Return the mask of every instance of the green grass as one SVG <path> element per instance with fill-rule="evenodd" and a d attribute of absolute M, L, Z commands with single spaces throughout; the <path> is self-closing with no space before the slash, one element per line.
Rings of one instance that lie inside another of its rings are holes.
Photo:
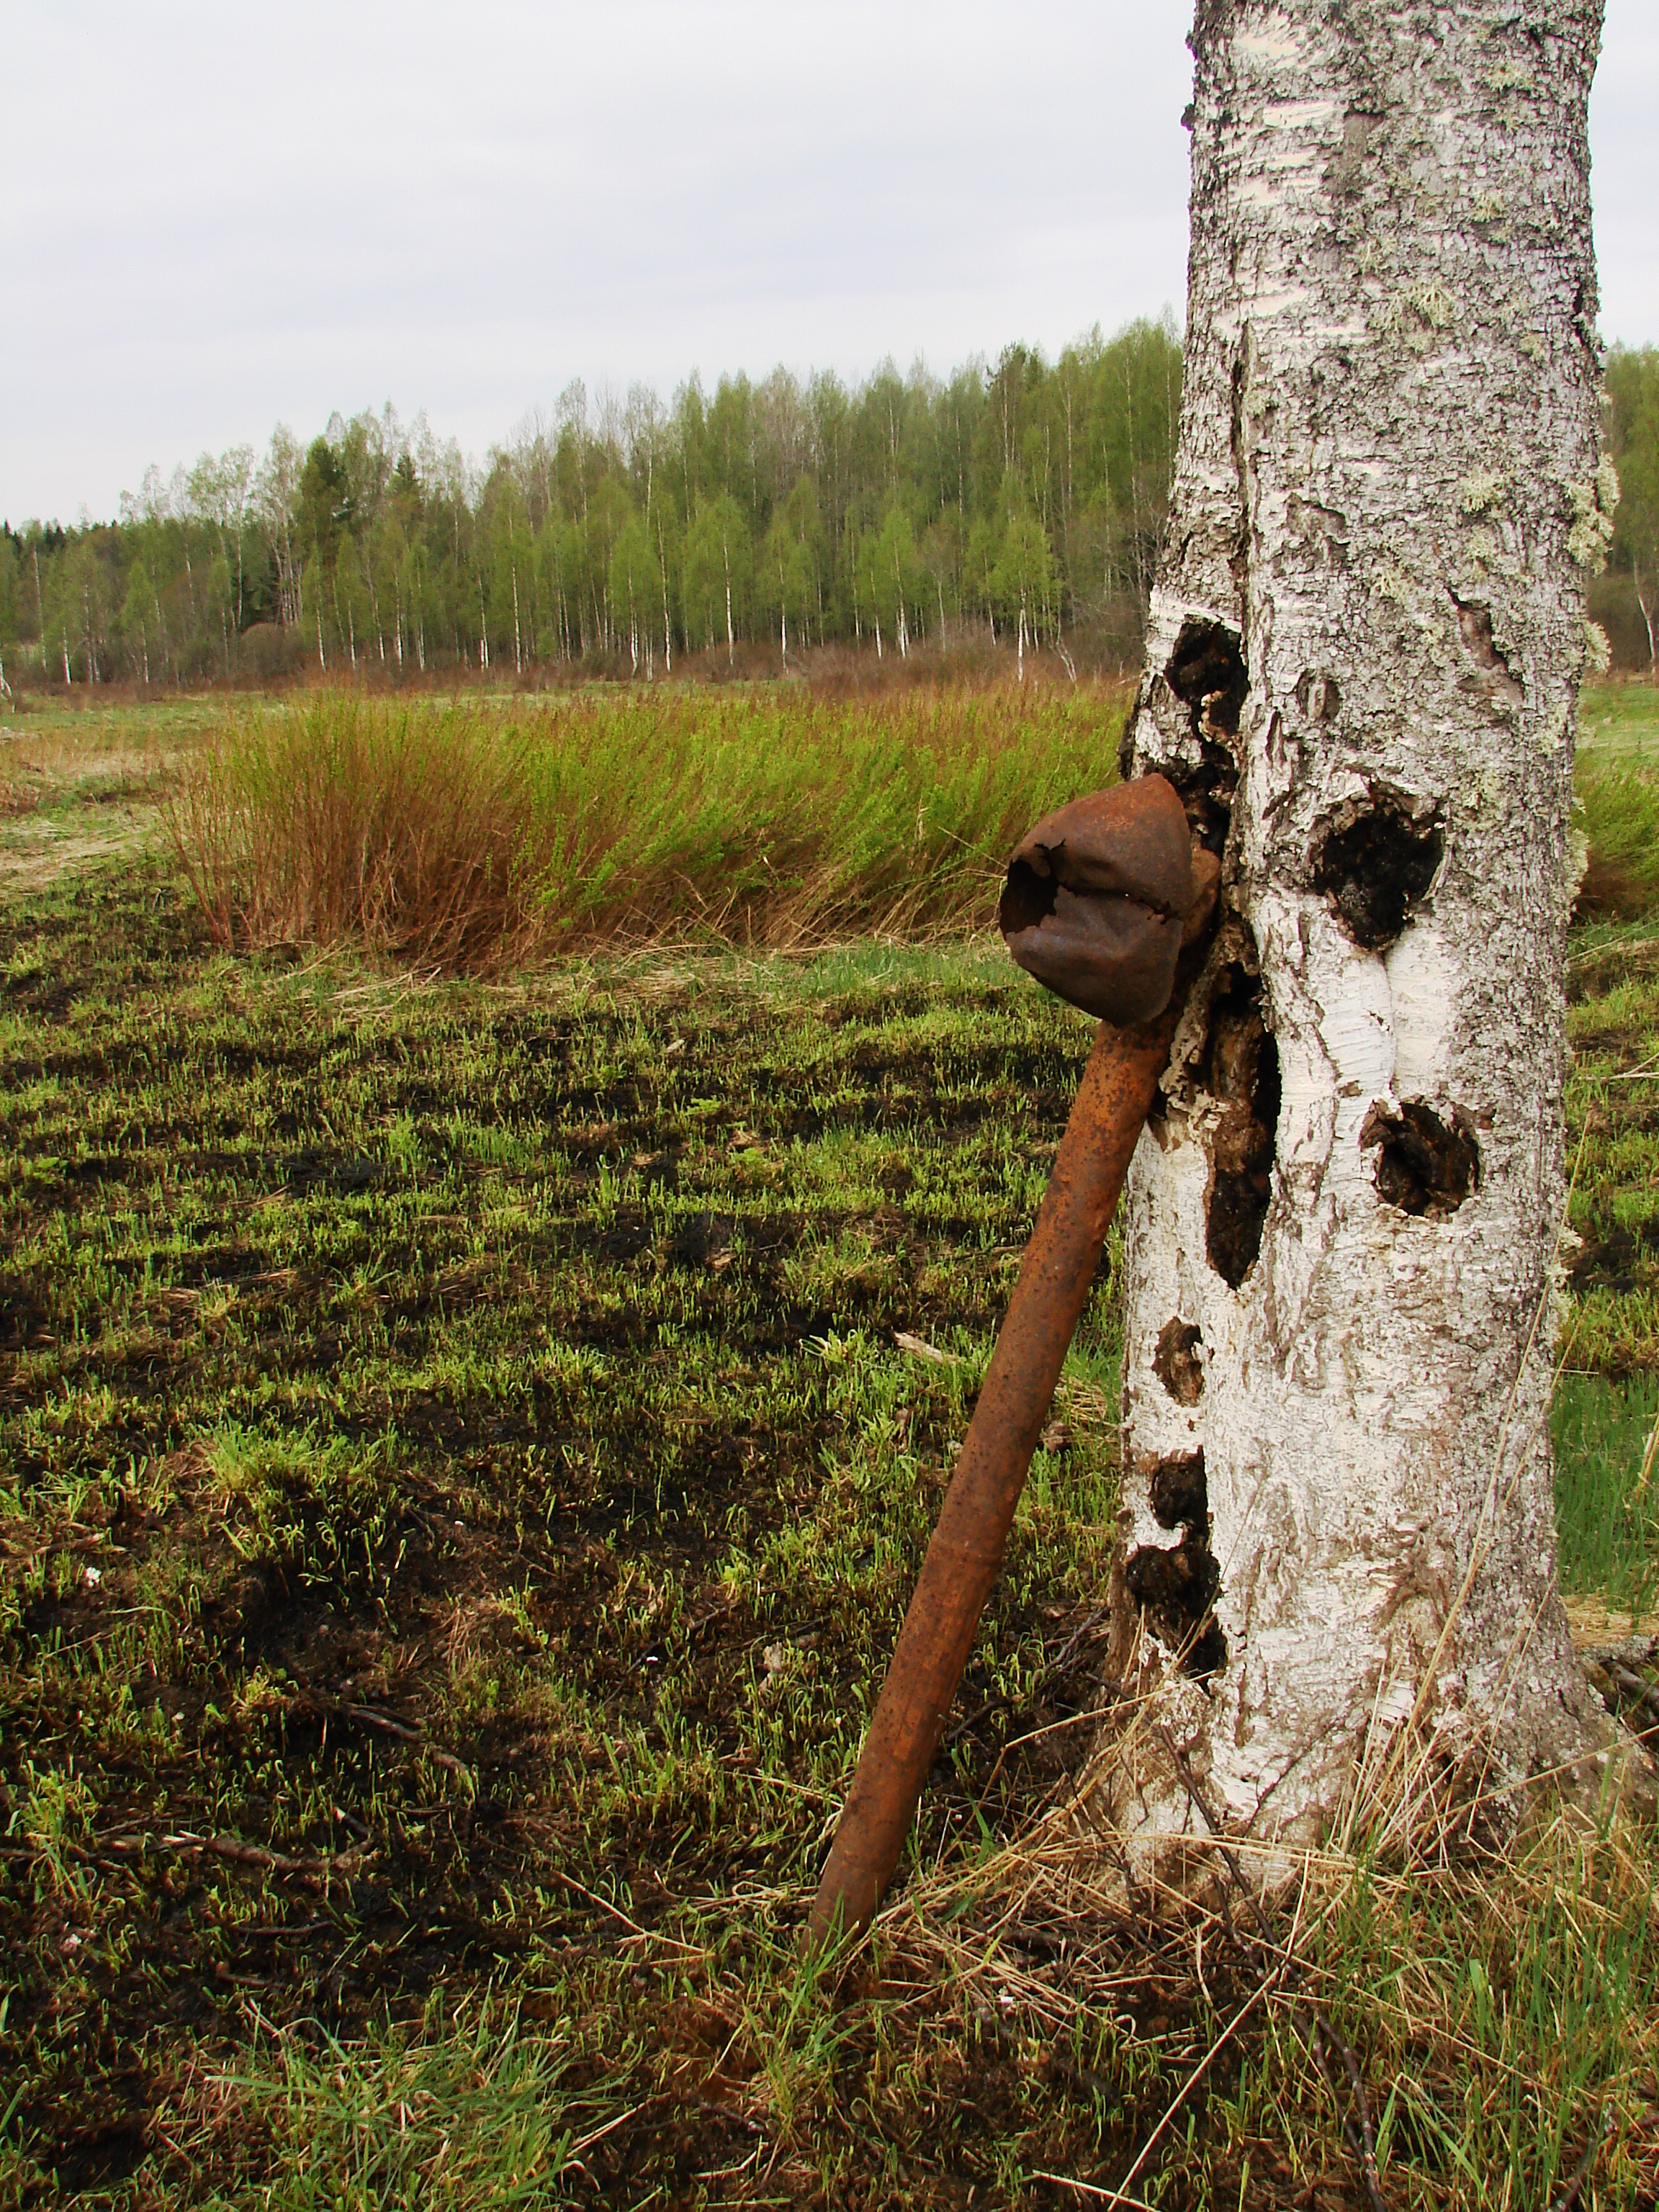
<path fill-rule="evenodd" d="M 679 949 L 562 963 L 514 982 L 415 985 L 339 955 L 225 957 L 160 860 L 73 872 L 0 908 L 0 2206 L 552 2203 L 1071 2204 L 1121 2173 L 1260 1977 L 1246 1929 L 1112 1922 L 1083 1896 L 1043 1810 L 1085 1741 L 1104 1650 L 1097 1606 L 1113 1532 L 1116 1318 L 1109 1285 L 1091 1304 L 1061 1395 L 1070 1443 L 1039 1457 L 908 1864 L 907 1906 L 845 1981 L 816 1973 L 798 1946 L 804 1907 L 1090 1037 L 987 945 L 857 944 L 792 958 Z M 1634 2203 L 1653 2191 L 1651 1867 L 1611 1843 L 1552 1834 L 1505 1869 L 1477 1850 L 1376 1856 L 1307 1904 L 1296 1986 L 1249 2015 L 1172 2123 L 1136 2192 L 1168 2205 L 1355 2202 L 1339 2116 L 1297 2025 L 1317 2004 L 1352 2042 L 1371 2087 L 1390 2205 L 1547 2203 L 1573 2167 L 1599 2106 L 1616 2119 L 1588 2202 Z M 1659 933 L 1625 922 L 1573 939 L 1573 1253 L 1556 1415 L 1564 1582 L 1613 1612 L 1648 1607 L 1659 1579 L 1659 1521 L 1636 1480 L 1658 1399 L 1651 1088 L 1619 1079 L 1659 1050 Z M 957 1365 L 905 1354 L 898 1329 L 954 1354 Z"/>
<path fill-rule="evenodd" d="M 1568 1326 L 1568 1365 L 1610 1375 L 1659 1372 L 1659 922 L 1590 928 L 1576 934 L 1568 961 L 1569 1036 L 1573 1055 L 1568 1085 L 1571 1189 L 1567 1220 L 1577 1243 L 1565 1255 L 1574 1301 Z"/>
<path fill-rule="evenodd" d="M 1611 1612 L 1643 1616 L 1659 1611 L 1659 1473 L 1648 1460 L 1648 1446 L 1659 1418 L 1659 1376 L 1644 1376 L 1620 1383 L 1597 1376 L 1565 1372 L 1558 1383 L 1552 1413 L 1557 1463 L 1556 1497 L 1562 1583 L 1566 1590 L 1601 1595 Z"/>
<path fill-rule="evenodd" d="M 569 972 L 532 991 L 402 990 L 352 969 L 237 965 L 202 949 L 167 879 L 133 873 L 86 881 L 7 916 L 5 1546 L 6 1948 L 20 1963 L 3 2049 L 32 2164 L 64 2166 L 132 2109 L 166 2113 L 263 2018 L 354 2038 L 498 1978 L 582 2023 L 580 2082 L 622 2035 L 641 2051 L 617 2095 L 662 2094 L 664 1973 L 693 1930 L 717 1961 L 792 1957 L 797 1906 L 931 1521 L 970 1376 L 896 1351 L 896 1326 L 980 1357 L 1040 1190 L 1089 1032 L 984 952 L 834 954 L 822 967 L 701 961 Z M 926 1854 L 1019 1803 L 1053 1763 L 1001 1742 L 1083 1692 L 1090 1636 L 1052 1682 L 1042 1671 L 1088 1612 L 1109 1541 L 1111 1437 L 1085 1390 L 1064 1460 L 1040 1462 L 967 1695 L 987 1708 L 918 1839 Z M 649 2134 L 607 2136 L 588 2163 L 647 2191 L 675 2171 L 658 2117 Z M 228 1833 L 323 1872 L 284 1879 L 154 1839 Z M 1109 1365 L 1109 1304 L 1080 1348 L 1083 1377 Z M 616 1911 L 674 1938 L 617 1952 Z M 420 1730 L 419 1744 L 343 1715 L 356 1701 Z M 192 2168 L 162 2159 L 147 2186 L 180 2188 Z M 325 1863 L 362 1848 L 356 1873 L 331 1887 Z"/>
<path fill-rule="evenodd" d="M 1598 755 L 1608 751 L 1632 751 L 1650 760 L 1659 756 L 1659 687 L 1641 679 L 1587 684 L 1582 693 L 1579 718 L 1579 750 L 1583 752 Z"/>
<path fill-rule="evenodd" d="M 1582 917 L 1638 919 L 1659 908 L 1659 688 L 1643 682 L 1588 686 L 1581 702 L 1578 750 L 1575 777 L 1578 829 L 1588 842 L 1587 863 L 1578 896 Z"/>
<path fill-rule="evenodd" d="M 278 714 L 245 713 L 206 749 L 167 812 L 173 844 L 222 945 L 353 941 L 452 974 L 522 965 L 529 956 L 679 938 L 781 948 L 863 932 L 921 937 L 988 925 L 1011 849 L 1024 829 L 1068 794 L 1111 780 L 1128 693 L 1121 684 L 1052 690 L 1032 684 L 918 690 L 873 702 L 826 702 L 793 686 L 732 694 L 674 689 L 502 708 L 391 702 L 321 692 Z"/>

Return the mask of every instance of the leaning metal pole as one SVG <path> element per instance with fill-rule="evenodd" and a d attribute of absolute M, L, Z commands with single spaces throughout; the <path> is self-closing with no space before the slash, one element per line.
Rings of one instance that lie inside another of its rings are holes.
<path fill-rule="evenodd" d="M 867 1927 L 896 1869 L 986 1603 L 1000 1570 L 1009 1530 L 1067 1352 L 1097 1272 L 1108 1228 L 1168 1057 L 1180 1007 L 1173 996 L 1179 947 L 1214 895 L 1214 862 L 1192 871 L 1184 811 L 1170 785 L 1152 776 L 1060 811 L 1031 832 L 1012 866 L 1001 915 L 1014 957 L 1073 1003 L 1132 1019 L 1102 1019 L 1000 1333 L 868 1733 L 810 1917 L 813 1940 Z"/>
<path fill-rule="evenodd" d="M 1061 1369 L 1097 1271 L 1109 1225 L 1168 1054 L 1175 1020 L 1170 1013 L 1127 1031 L 1101 1023 L 1013 1294 L 871 1726 L 811 1915 L 814 1936 L 868 1924 L 896 1869 L 987 1601 L 1000 1571 L 1007 1537 Z"/>

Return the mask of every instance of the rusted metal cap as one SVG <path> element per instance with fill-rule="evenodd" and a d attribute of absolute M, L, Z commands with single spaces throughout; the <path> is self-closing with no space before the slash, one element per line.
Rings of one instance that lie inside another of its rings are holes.
<path fill-rule="evenodd" d="M 1188 827 L 1182 800 L 1168 781 L 1154 774 L 1073 802 L 1044 817 L 1026 836 L 1013 856 L 999 908 L 1000 924 L 1014 961 L 1057 995 L 1085 1012 L 1118 1025 L 1152 1021 L 1166 1006 L 1173 990 L 1185 922 L 1196 901 Z"/>

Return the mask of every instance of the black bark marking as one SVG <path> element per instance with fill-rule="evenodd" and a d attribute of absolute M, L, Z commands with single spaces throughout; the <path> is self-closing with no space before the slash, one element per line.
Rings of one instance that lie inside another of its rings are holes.
<path fill-rule="evenodd" d="M 1315 854 L 1313 887 L 1330 898 L 1352 939 L 1366 950 L 1382 950 L 1397 939 L 1436 878 L 1443 853 L 1443 835 L 1437 814 L 1419 821 L 1393 795 L 1372 792 L 1368 807 L 1327 831 Z"/>
<path fill-rule="evenodd" d="M 1340 710 L 1341 698 L 1340 690 L 1334 678 L 1304 669 L 1295 688 L 1294 696 L 1304 716 L 1316 723 L 1328 724 L 1334 720 Z"/>
<path fill-rule="evenodd" d="M 1154 1371 L 1168 1393 L 1178 1403 L 1187 1407 L 1195 1405 L 1203 1394 L 1205 1384 L 1204 1370 L 1197 1354 L 1203 1340 L 1199 1327 L 1183 1322 L 1177 1316 L 1168 1322 L 1158 1334 L 1153 1364 Z"/>
<path fill-rule="evenodd" d="M 1182 1671 L 1198 1679 L 1213 1675 L 1224 1668 L 1229 1654 L 1225 1637 L 1212 1613 L 1220 1586 L 1219 1571 L 1206 1536 L 1190 1530 L 1176 1547 L 1141 1546 L 1131 1554 L 1125 1565 L 1125 1581 L 1129 1595 L 1158 1634 L 1177 1655 Z"/>
<path fill-rule="evenodd" d="M 1237 781 L 1237 770 L 1230 753 L 1210 740 L 1201 744 L 1201 759 L 1195 767 L 1184 769 L 1175 763 L 1165 763 L 1161 769 L 1182 797 L 1194 838 L 1201 848 L 1219 858 L 1224 853 L 1231 817 L 1231 802 Z"/>
<path fill-rule="evenodd" d="M 1361 1130 L 1361 1146 L 1380 1148 L 1375 1178 L 1379 1198 L 1409 1214 L 1439 1219 L 1452 1214 L 1480 1185 L 1480 1158 L 1472 1120 L 1465 1109 L 1454 1107 L 1450 1127 L 1422 1100 L 1407 1100 L 1396 1114 L 1380 1103 L 1373 1106 Z"/>
<path fill-rule="evenodd" d="M 1477 681 L 1481 690 L 1508 705 L 1521 705 L 1524 697 L 1523 687 L 1513 667 L 1495 641 L 1491 608 L 1484 602 L 1462 600 L 1454 590 L 1450 594 L 1455 608 L 1461 635 L 1466 648 L 1481 672 Z"/>
<path fill-rule="evenodd" d="M 1181 794 L 1193 833 L 1204 848 L 1219 857 L 1224 851 L 1239 772 L 1233 749 L 1248 690 L 1248 677 L 1238 635 L 1219 622 L 1190 617 L 1183 623 L 1164 675 L 1176 696 L 1188 708 L 1198 757 L 1194 765 L 1164 764 L 1162 769 Z"/>
<path fill-rule="evenodd" d="M 1204 1455 L 1201 1449 L 1153 1461 L 1139 1460 L 1138 1470 L 1147 1481 L 1151 1508 L 1160 1526 L 1183 1530 L 1179 1544 L 1139 1546 L 1124 1564 L 1125 1582 L 1128 1593 L 1161 1639 L 1175 1650 L 1183 1671 L 1198 1678 L 1214 1674 L 1227 1662 L 1226 1637 L 1213 1618 L 1213 1606 L 1220 1589 L 1220 1571 L 1210 1547 L 1210 1522 Z"/>
<path fill-rule="evenodd" d="M 1156 1520 L 1167 1529 L 1183 1528 L 1207 1539 L 1208 1527 L 1207 1486 L 1202 1448 L 1161 1459 L 1152 1467 L 1149 1485 L 1150 1503 Z"/>
<path fill-rule="evenodd" d="M 1164 672 L 1171 689 L 1192 711 L 1194 735 L 1202 737 L 1205 720 L 1214 731 L 1236 737 L 1249 684 L 1238 635 L 1218 622 L 1189 617 L 1183 624 Z"/>
<path fill-rule="evenodd" d="M 1278 1049 L 1264 1021 L 1261 979 L 1235 965 L 1226 988 L 1212 1000 L 1202 1075 L 1203 1085 L 1224 1108 L 1210 1139 L 1212 1178 L 1206 1200 L 1206 1252 L 1210 1264 L 1231 1288 L 1238 1288 L 1259 1255 L 1272 1184 L 1281 1089 Z"/>

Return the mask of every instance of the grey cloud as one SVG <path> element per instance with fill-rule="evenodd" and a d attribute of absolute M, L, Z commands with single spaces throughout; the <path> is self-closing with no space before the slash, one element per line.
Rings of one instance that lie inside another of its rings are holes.
<path fill-rule="evenodd" d="M 10 175 L 28 181 L 0 204 L 0 255 L 10 336 L 0 371 L 0 513 L 108 514 L 144 470 L 243 439 L 261 445 L 279 416 L 309 435 L 331 411 L 393 401 L 477 453 L 573 378 L 672 386 L 690 372 L 828 366 L 859 376 L 884 355 L 943 368 L 1018 337 L 1054 349 L 1082 329 L 1180 306 L 1184 288 L 1188 9 L 1160 0 L 1029 0 L 1024 8 L 915 0 L 702 0 L 324 5 L 306 0 L 261 13 L 182 0 L 137 9 L 103 0 L 13 0 L 8 41 Z M 1634 340 L 1659 338 L 1659 267 L 1650 237 L 1649 118 L 1659 104 L 1659 39 L 1645 22 L 1652 0 L 1612 0 L 1594 128 L 1606 329 Z"/>

